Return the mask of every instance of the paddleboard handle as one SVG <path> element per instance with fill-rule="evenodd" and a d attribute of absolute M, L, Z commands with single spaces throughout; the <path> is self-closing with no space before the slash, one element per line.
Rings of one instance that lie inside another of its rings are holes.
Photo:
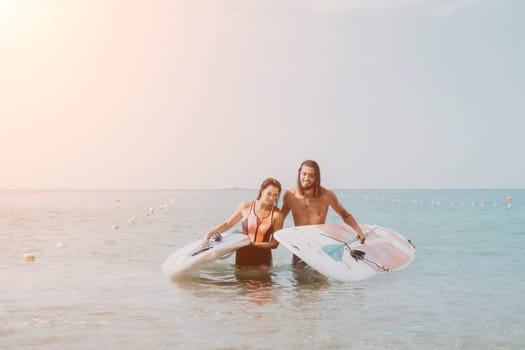
<path fill-rule="evenodd" d="M 223 240 L 223 237 L 220 232 L 214 232 L 209 239 L 209 240 L 201 244 L 201 245 L 189 254 L 192 256 L 194 256 L 213 248 L 213 242 L 219 242 Z"/>
<path fill-rule="evenodd" d="M 211 239 L 216 242 L 222 241 L 223 238 L 220 232 L 215 232 L 211 235 L 210 239 Z"/>

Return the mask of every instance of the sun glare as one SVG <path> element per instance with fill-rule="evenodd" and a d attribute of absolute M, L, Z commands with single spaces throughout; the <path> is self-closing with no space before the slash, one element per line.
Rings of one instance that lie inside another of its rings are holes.
<path fill-rule="evenodd" d="M 53 1 L 43 0 L 0 0 L 0 48 L 5 54 L 3 59 L 19 66 L 21 61 L 25 61 L 34 55 L 37 51 L 48 43 L 52 36 L 56 26 L 58 11 Z M 20 60 L 20 56 L 25 59 Z"/>
<path fill-rule="evenodd" d="M 24 29 L 31 21 L 30 17 L 31 8 L 30 8 L 32 4 L 28 1 L 20 0 L 22 1 L 12 0 L 0 0 L 0 29 L 4 34 L 11 33 L 16 33 L 24 30 Z"/>
<path fill-rule="evenodd" d="M 41 30 L 43 25 L 47 26 L 50 14 L 49 9 L 49 3 L 45 1 L 33 0 L 0 0 L 0 35 L 8 38 L 18 34 L 30 33 L 36 31 Z"/>

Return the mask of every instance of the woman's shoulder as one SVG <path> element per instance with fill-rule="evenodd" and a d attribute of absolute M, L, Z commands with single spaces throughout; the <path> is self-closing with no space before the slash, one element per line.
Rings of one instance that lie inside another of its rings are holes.
<path fill-rule="evenodd" d="M 247 201 L 243 201 L 239 203 L 238 208 L 242 208 L 243 209 L 251 207 L 251 206 L 253 202 L 253 200 L 245 200 Z"/>
<path fill-rule="evenodd" d="M 282 217 L 282 211 L 279 207 L 275 206 L 274 207 L 273 212 L 275 217 L 276 216 Z"/>

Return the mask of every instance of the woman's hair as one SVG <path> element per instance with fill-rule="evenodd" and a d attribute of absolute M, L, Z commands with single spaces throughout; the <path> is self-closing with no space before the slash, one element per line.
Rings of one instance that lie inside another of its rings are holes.
<path fill-rule="evenodd" d="M 319 197 L 320 193 L 321 185 L 320 186 L 321 180 L 320 168 L 317 162 L 313 160 L 306 160 L 304 161 L 303 161 L 298 169 L 297 184 L 299 192 L 299 193 L 303 194 L 303 188 L 301 184 L 300 178 L 301 170 L 303 166 L 307 166 L 313 168 L 315 171 L 315 179 L 313 187 L 314 187 L 314 197 Z"/>
<path fill-rule="evenodd" d="M 271 178 L 266 178 L 262 183 L 259 189 L 259 193 L 257 199 L 260 199 L 263 191 L 269 186 L 273 186 L 277 188 L 278 188 L 279 195 L 278 196 L 274 204 L 277 208 L 278 204 L 279 198 L 281 191 L 281 184 L 277 179 Z"/>

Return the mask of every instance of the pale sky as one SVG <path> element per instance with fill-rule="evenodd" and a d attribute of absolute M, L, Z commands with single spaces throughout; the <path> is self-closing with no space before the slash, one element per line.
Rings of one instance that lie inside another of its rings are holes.
<path fill-rule="evenodd" d="M 520 0 L 234 0 L 111 0 L 0 0 L 0 188 L 222 188 L 232 186 L 256 188 L 265 177 L 276 177 L 287 187 L 294 185 L 298 165 L 305 159 L 316 159 L 321 165 L 323 185 L 330 188 L 525 188 L 525 20 L 525 2 Z"/>

